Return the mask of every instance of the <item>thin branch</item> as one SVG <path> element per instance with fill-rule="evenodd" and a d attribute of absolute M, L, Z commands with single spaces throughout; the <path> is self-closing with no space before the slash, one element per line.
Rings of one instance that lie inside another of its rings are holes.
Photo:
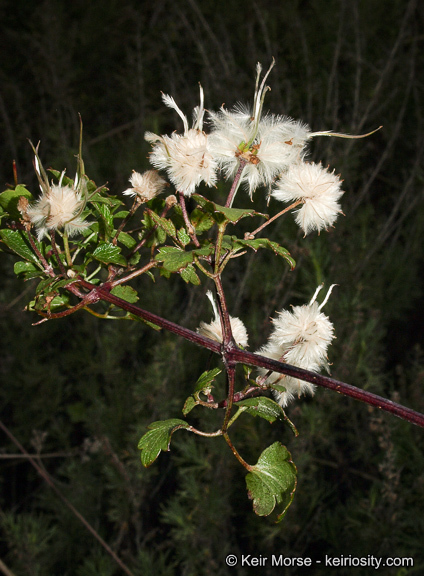
<path fill-rule="evenodd" d="M 158 265 L 158 262 L 152 261 L 150 261 L 150 262 L 141 268 L 138 269 L 131 273 L 126 276 L 114 281 L 110 282 L 110 287 L 114 287 L 127 282 L 132 279 L 146 272 L 150 269 Z"/>
<path fill-rule="evenodd" d="M 233 202 L 240 183 L 240 181 L 244 168 L 247 164 L 247 160 L 240 158 L 240 162 L 239 167 L 233 181 L 225 206 L 228 207 L 232 207 Z"/>
<path fill-rule="evenodd" d="M 235 362 L 239 362 L 253 366 L 257 366 L 309 382 L 322 387 L 327 388 L 375 407 L 390 413 L 404 420 L 424 428 L 424 414 L 415 411 L 411 409 L 367 391 L 358 388 L 352 385 L 287 364 L 281 363 L 259 355 L 237 349 L 232 354 L 232 358 Z"/>
<path fill-rule="evenodd" d="M 0 427 L 9 438 L 25 456 L 49 486 L 80 521 L 86 528 L 97 540 L 101 545 L 111 556 L 124 572 L 129 576 L 134 576 L 134 575 L 96 531 L 61 492 L 57 487 L 51 477 L 34 459 L 25 449 L 7 427 L 6 427 L 0 419 Z"/>
<path fill-rule="evenodd" d="M 260 355 L 239 349 L 232 341 L 225 348 L 219 343 L 181 326 L 162 318 L 155 314 L 142 309 L 111 294 L 103 287 L 96 287 L 82 279 L 77 282 L 82 286 L 88 288 L 100 299 L 113 304 L 125 310 L 138 317 L 142 318 L 215 353 L 223 356 L 227 364 L 234 363 L 241 363 L 262 368 L 297 378 L 337 392 L 376 407 L 392 414 L 404 420 L 424 428 L 424 415 L 411 409 L 364 390 L 338 380 L 270 359 Z"/>
<path fill-rule="evenodd" d="M 256 229 L 252 232 L 246 232 L 245 237 L 245 239 L 253 239 L 255 235 L 265 228 L 267 226 L 285 213 L 299 205 L 302 201 L 303 200 L 298 200 L 293 203 L 285 208 L 283 210 L 276 214 Z"/>
<path fill-rule="evenodd" d="M 183 192 L 179 192 L 179 202 L 181 207 L 184 220 L 187 230 L 188 234 L 189 234 L 191 239 L 197 248 L 200 248 L 200 243 L 197 238 L 194 227 L 190 221 L 187 211 L 185 199 Z"/>
<path fill-rule="evenodd" d="M 4 575 L 5 576 L 15 576 L 15 574 L 3 563 L 1 559 L 0 560 L 0 569 Z"/>

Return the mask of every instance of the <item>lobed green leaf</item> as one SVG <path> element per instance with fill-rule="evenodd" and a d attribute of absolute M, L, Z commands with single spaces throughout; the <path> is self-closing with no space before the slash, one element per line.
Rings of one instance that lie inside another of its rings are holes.
<path fill-rule="evenodd" d="M 95 259 L 105 264 L 114 264 L 126 267 L 127 263 L 124 257 L 120 254 L 121 248 L 110 243 L 102 243 L 95 249 L 92 255 Z"/>
<path fill-rule="evenodd" d="M 228 237 L 227 235 L 226 240 L 228 245 L 230 237 L 231 239 L 232 250 L 236 249 L 238 250 L 243 248 L 248 247 L 256 251 L 261 248 L 267 249 L 273 251 L 277 255 L 284 258 L 288 263 L 293 270 L 296 265 L 295 261 L 291 256 L 288 250 L 277 243 L 269 240 L 268 238 L 260 238 L 249 240 L 244 239 L 240 239 L 235 236 Z"/>
<path fill-rule="evenodd" d="M 194 227 L 195 228 L 196 234 L 200 234 L 210 229 L 215 223 L 214 219 L 212 218 L 210 214 L 198 208 L 196 208 L 190 215 L 190 220 Z"/>
<path fill-rule="evenodd" d="M 156 460 L 162 450 L 169 451 L 169 447 L 172 435 L 176 430 L 189 428 L 189 424 L 183 420 L 177 419 L 170 419 L 168 420 L 154 422 L 148 426 L 148 432 L 139 440 L 138 448 L 142 451 L 141 455 L 141 459 L 143 466 L 148 467 Z"/>
<path fill-rule="evenodd" d="M 194 285 L 200 285 L 201 283 L 200 279 L 195 270 L 192 264 L 188 264 L 186 268 L 182 269 L 180 273 L 182 279 L 187 283 L 191 283 Z"/>
<path fill-rule="evenodd" d="M 184 228 L 180 228 L 177 233 L 177 235 L 178 239 L 183 246 L 185 246 L 189 244 L 191 239 L 189 235 L 185 229 Z"/>
<path fill-rule="evenodd" d="M 153 221 L 166 232 L 167 235 L 176 238 L 176 229 L 172 221 L 168 219 L 164 218 L 161 217 L 154 212 L 149 210 L 149 214 Z"/>
<path fill-rule="evenodd" d="M 177 247 L 166 246 L 159 249 L 159 253 L 156 255 L 155 260 L 163 263 L 163 268 L 170 272 L 176 272 L 180 271 L 184 268 L 186 268 L 188 264 L 192 263 L 194 258 L 193 252 L 186 252 Z"/>
<path fill-rule="evenodd" d="M 296 477 L 297 473 L 296 468 L 291 460 L 291 456 L 286 447 L 279 442 L 276 442 L 265 449 L 259 458 L 257 463 L 246 476 L 246 482 L 249 498 L 253 500 L 253 508 L 256 514 L 260 516 L 267 516 L 272 513 L 277 505 L 283 510 L 278 517 L 278 522 L 282 519 L 292 501 L 297 481 Z"/>

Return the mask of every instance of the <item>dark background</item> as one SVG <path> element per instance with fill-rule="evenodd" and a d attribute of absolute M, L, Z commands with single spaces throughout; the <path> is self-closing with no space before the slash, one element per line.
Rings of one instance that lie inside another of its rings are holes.
<path fill-rule="evenodd" d="M 383 125 L 383 129 L 365 140 L 315 138 L 309 157 L 333 168 L 344 178 L 343 216 L 329 232 L 303 239 L 290 219 L 275 223 L 270 237 L 288 247 L 299 264 L 292 274 L 265 253 L 236 260 L 224 282 L 232 316 L 240 316 L 248 328 L 251 351 L 260 347 L 269 335 L 269 317 L 284 307 L 307 302 L 320 282 L 339 284 L 325 308 L 336 328 L 337 340 L 329 352 L 333 376 L 424 412 L 423 301 L 423 98 L 424 11 L 420 2 L 368 0 L 265 1 L 201 0 L 32 2 L 0 0 L 0 181 L 3 187 L 13 183 L 12 160 L 17 162 L 19 181 L 36 191 L 29 140 L 41 141 L 40 154 L 45 165 L 74 172 L 81 114 L 84 124 L 84 159 L 88 176 L 117 194 L 126 188 L 131 171 L 148 168 L 145 130 L 163 133 L 182 129 L 173 112 L 162 106 L 160 91 L 171 94 L 187 114 L 198 102 L 198 81 L 204 87 L 207 109 L 252 100 L 257 60 L 266 68 L 275 56 L 265 108 L 307 122 L 313 129 L 359 134 Z M 298 467 L 299 481 L 294 503 L 281 525 L 254 515 L 246 495 L 243 471 L 221 441 L 176 434 L 171 450 L 146 471 L 140 464 L 137 443 L 150 421 L 181 416 L 181 407 L 208 360 L 208 353 L 143 326 L 102 322 L 83 314 L 32 328 L 37 319 L 23 310 L 35 286 L 14 279 L 12 260 L 1 254 L 1 420 L 52 475 L 60 489 L 135 574 L 172 576 L 245 574 L 246 569 L 225 567 L 226 554 L 306 556 L 379 556 L 414 557 L 415 569 L 381 568 L 378 574 L 402 576 L 423 571 L 424 493 L 423 431 L 328 391 L 319 390 L 314 398 L 294 403 L 287 411 L 301 433 L 297 440 L 283 426 L 241 418 L 234 440 L 246 459 L 254 463 L 262 450 L 276 439 L 286 443 Z M 1 432 L 0 557 L 15 575 L 105 576 L 122 574 L 119 568 Z M 192 328 L 212 317 L 202 289 L 189 289 L 179 280 L 139 283 L 140 306 Z M 264 567 L 250 572 L 261 574 L 328 574 L 329 569 L 318 565 L 305 571 Z M 372 568 L 332 568 L 339 575 L 370 575 Z M 213 430 L 217 416 L 208 412 L 201 426 Z M 255 207 L 265 209 L 263 194 L 256 192 Z M 240 192 L 235 204 L 247 205 Z"/>

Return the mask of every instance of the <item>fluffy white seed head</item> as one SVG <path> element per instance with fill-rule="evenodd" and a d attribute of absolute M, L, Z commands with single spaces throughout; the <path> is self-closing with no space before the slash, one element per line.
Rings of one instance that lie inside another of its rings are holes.
<path fill-rule="evenodd" d="M 291 311 L 285 310 L 279 312 L 276 318 L 272 320 L 274 328 L 267 344 L 257 352 L 261 355 L 311 371 L 318 371 L 327 365 L 327 350 L 334 337 L 334 327 L 326 315 L 320 311 L 326 303 L 334 285 L 329 290 L 321 306 L 315 301 L 318 293 L 323 286 L 319 286 L 309 304 L 302 306 L 294 306 Z M 314 385 L 291 377 L 274 372 L 265 380 L 269 384 L 279 383 L 286 388 L 285 392 L 273 391 L 277 401 L 284 407 L 295 397 L 307 393 L 314 394 Z M 267 373 L 265 369 L 260 369 L 261 377 Z"/>
<path fill-rule="evenodd" d="M 171 181 L 178 191 L 183 192 L 187 197 L 192 195 L 201 182 L 205 182 L 209 186 L 215 185 L 217 164 L 210 152 L 208 146 L 208 138 L 206 134 L 194 129 L 190 129 L 185 136 L 174 133 L 170 136 L 158 136 L 151 133 L 145 133 L 145 139 L 154 143 L 150 158 L 151 164 L 157 168 L 166 170 Z"/>
<path fill-rule="evenodd" d="M 218 165 L 210 151 L 208 137 L 202 130 L 204 113 L 203 98 L 203 91 L 200 86 L 200 105 L 194 109 L 194 126 L 189 130 L 187 118 L 178 107 L 172 97 L 168 95 L 163 95 L 163 101 L 169 107 L 177 111 L 184 123 L 184 135 L 174 133 L 170 136 L 159 136 L 147 131 L 144 138 L 151 143 L 153 147 L 150 157 L 150 162 L 155 168 L 166 170 L 169 178 L 178 191 L 182 192 L 187 196 L 191 196 L 202 181 L 210 187 L 215 185 L 217 179 L 216 172 Z"/>
<path fill-rule="evenodd" d="M 289 203 L 301 201 L 303 206 L 296 212 L 296 223 L 304 230 L 305 235 L 314 230 L 319 231 L 332 225 L 341 211 L 341 207 L 338 201 L 344 193 L 341 189 L 341 179 L 336 175 L 323 168 L 321 164 L 301 162 L 291 165 L 287 171 L 277 183 L 272 195 L 278 200 Z"/>
<path fill-rule="evenodd" d="M 124 191 L 122 194 L 135 197 L 136 196 L 144 203 L 155 197 L 163 191 L 166 185 L 166 181 L 160 176 L 156 170 L 150 170 L 141 174 L 135 171 L 134 171 L 129 180 L 132 186 Z"/>
<path fill-rule="evenodd" d="M 208 291 L 207 296 L 211 302 L 214 312 L 214 319 L 208 324 L 204 322 L 201 322 L 197 331 L 201 335 L 221 343 L 223 339 L 221 323 L 216 303 L 210 291 Z M 230 323 L 233 336 L 236 343 L 245 349 L 248 345 L 248 336 L 247 331 L 243 323 L 239 318 L 230 316 Z"/>
<path fill-rule="evenodd" d="M 248 108 L 239 105 L 231 111 L 222 108 L 218 113 L 210 112 L 209 116 L 212 129 L 210 136 L 210 150 L 226 177 L 230 178 L 234 176 L 242 158 L 247 162 L 242 175 L 241 182 L 247 185 L 251 197 L 256 188 L 260 186 L 269 186 L 280 173 L 286 170 L 291 163 L 298 161 L 302 158 L 302 151 L 308 136 L 309 130 L 307 126 L 290 118 L 268 114 L 263 116 L 258 120 L 252 116 Z"/>
<path fill-rule="evenodd" d="M 36 226 L 38 239 L 41 240 L 51 230 L 63 229 L 68 236 L 73 236 L 90 225 L 80 215 L 85 204 L 81 196 L 81 192 L 77 191 L 72 186 L 50 185 L 52 186 L 45 186 L 41 197 L 27 209 L 27 214 L 31 221 Z"/>

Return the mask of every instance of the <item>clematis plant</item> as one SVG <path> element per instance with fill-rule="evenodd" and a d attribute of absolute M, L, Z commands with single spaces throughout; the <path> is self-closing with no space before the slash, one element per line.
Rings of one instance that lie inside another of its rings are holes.
<path fill-rule="evenodd" d="M 270 68 L 261 79 L 262 69 L 258 63 L 253 104 L 206 113 L 202 87 L 192 129 L 172 96 L 163 95 L 164 104 L 174 110 L 182 121 L 184 130 L 167 135 L 145 134 L 152 147 L 150 161 L 154 169 L 130 175 L 130 187 L 117 196 L 111 195 L 105 186 L 98 187 L 86 176 L 80 143 L 75 180 L 69 179 L 63 171 L 50 170 L 49 177 L 41 164 L 38 147 L 34 149 L 34 165 L 42 194 L 37 197 L 21 184 L 0 194 L 1 240 L 4 249 L 18 256 L 13 269 L 22 280 L 38 280 L 34 296 L 26 308 L 42 317 L 37 324 L 85 310 L 101 319 L 142 320 L 151 328 L 167 330 L 217 354 L 217 366 L 207 368 L 193 384 L 193 390 L 182 407 L 182 417 L 151 423 L 139 442 L 143 466 L 150 466 L 163 450 L 169 450 L 171 438 L 178 430 L 224 440 L 246 472 L 246 486 L 256 514 L 268 515 L 276 509 L 280 521 L 294 497 L 298 473 L 289 450 L 278 441 L 265 448 L 255 464 L 247 462 L 232 441 L 232 431 L 240 417 L 251 416 L 288 425 L 296 436 L 298 432 L 283 410 L 291 403 L 323 386 L 388 411 L 423 427 L 424 415 L 319 373 L 328 367 L 327 351 L 336 334 L 332 323 L 322 311 L 334 286 L 330 287 L 319 305 L 320 285 L 307 304 L 276 312 L 269 338 L 256 353 L 248 352 L 247 318 L 232 318 L 225 294 L 225 275 L 234 258 L 242 257 L 248 251 L 271 251 L 276 257 L 275 267 L 294 269 L 296 263 L 287 249 L 268 237 L 257 236 L 277 219 L 293 214 L 304 234 L 323 231 L 334 225 L 341 211 L 342 181 L 333 171 L 307 160 L 307 145 L 311 138 L 322 136 L 348 136 L 327 131 L 313 132 L 304 123 L 279 115 L 263 112 Z M 174 323 L 136 304 L 144 295 L 137 292 L 135 279 L 147 273 L 155 281 L 165 281 L 174 275 L 197 290 L 206 281 L 216 292 L 204 291 L 214 310 L 211 322 L 202 321 L 196 332 Z M 190 424 L 190 413 L 195 409 L 200 420 L 202 408 L 216 411 L 216 430 L 209 432 Z M 261 189 L 269 197 L 269 214 L 257 213 L 248 200 Z M 213 384 L 222 372 L 226 380 L 226 395 L 218 398 Z M 227 198 L 215 199 L 214 185 L 221 179 L 227 187 Z M 255 222 L 252 232 L 240 232 L 240 221 Z M 274 200 L 289 204 L 282 211 L 275 207 Z M 239 194 L 234 208 L 238 187 L 246 188 L 248 195 Z M 125 195 L 133 201 L 128 208 Z"/>

